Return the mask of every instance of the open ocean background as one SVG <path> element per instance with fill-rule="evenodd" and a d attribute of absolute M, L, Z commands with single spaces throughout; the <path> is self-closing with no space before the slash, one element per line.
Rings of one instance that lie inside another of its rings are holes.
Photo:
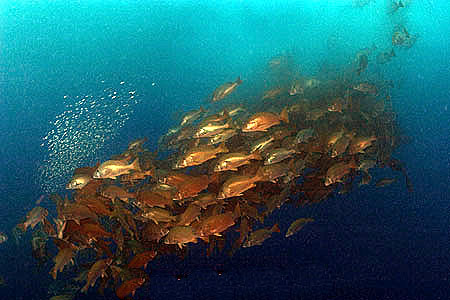
<path fill-rule="evenodd" d="M 217 86 L 240 75 L 244 82 L 236 94 L 243 99 L 252 98 L 252 85 L 260 79 L 270 58 L 283 53 L 294 54 L 303 74 L 315 75 L 322 66 L 343 66 L 354 58 L 355 53 L 374 44 L 380 49 L 391 49 L 392 27 L 402 24 L 419 37 L 413 48 L 396 50 L 398 56 L 385 66 L 369 62 L 367 74 L 377 74 L 393 81 L 392 100 L 401 128 L 412 140 L 398 149 L 394 156 L 404 162 L 415 189 L 412 194 L 407 191 L 403 178 L 387 169 L 376 169 L 375 179 L 394 175 L 400 180 L 385 188 L 377 188 L 373 185 L 355 188 L 347 195 L 336 195 L 319 204 L 299 209 L 287 204 L 272 215 L 284 232 L 293 219 L 311 215 L 316 221 L 288 240 L 277 234 L 262 246 L 239 250 L 232 259 L 226 256 L 207 259 L 199 246 L 185 261 L 170 258 L 154 261 L 151 266 L 150 283 L 136 292 L 136 299 L 450 299 L 450 70 L 449 1 L 411 0 L 408 7 L 391 16 L 387 14 L 388 1 L 373 0 L 363 7 L 355 7 L 350 1 L 22 1 L 2 0 L 0 4 L 0 230 L 9 236 L 8 241 L 0 245 L 0 274 L 6 282 L 0 286 L 0 299 L 48 299 L 47 289 L 54 282 L 48 273 L 51 261 L 39 270 L 31 257 L 30 232 L 16 245 L 10 231 L 35 204 L 38 197 L 54 192 L 65 193 L 64 187 L 74 168 L 104 160 L 123 151 L 131 140 L 145 136 L 149 138 L 148 148 L 155 151 L 158 138 L 177 123 L 176 114 L 199 107 Z M 100 296 L 92 288 L 87 295 L 78 295 L 76 299 L 115 299 L 115 295 Z M 43 206 L 54 207 L 46 196 Z"/>

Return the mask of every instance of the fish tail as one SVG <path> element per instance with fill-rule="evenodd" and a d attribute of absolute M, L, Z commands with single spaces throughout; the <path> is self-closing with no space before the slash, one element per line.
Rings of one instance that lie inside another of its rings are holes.
<path fill-rule="evenodd" d="M 392 57 L 396 57 L 396 55 L 393 48 L 392 47 L 391 53 L 390 53 Z"/>
<path fill-rule="evenodd" d="M 141 172 L 141 168 L 139 162 L 139 158 L 136 158 L 130 166 L 132 169 L 138 172 Z"/>
<path fill-rule="evenodd" d="M 239 75 L 235 82 L 239 85 L 243 82 L 240 78 L 240 77 Z"/>
<path fill-rule="evenodd" d="M 262 160 L 263 159 L 259 151 L 257 150 L 255 151 L 250 155 L 250 159 L 258 160 Z"/>
<path fill-rule="evenodd" d="M 282 111 L 280 114 L 280 119 L 286 123 L 290 123 L 289 122 L 288 107 L 286 106 Z"/>
<path fill-rule="evenodd" d="M 276 232 L 280 233 L 280 229 L 278 225 L 278 223 L 274 224 L 270 230 L 270 231 L 275 232 Z"/>
<path fill-rule="evenodd" d="M 228 153 L 229 151 L 229 150 L 226 145 L 225 143 L 221 143 L 217 149 L 217 152 L 220 153 Z"/>

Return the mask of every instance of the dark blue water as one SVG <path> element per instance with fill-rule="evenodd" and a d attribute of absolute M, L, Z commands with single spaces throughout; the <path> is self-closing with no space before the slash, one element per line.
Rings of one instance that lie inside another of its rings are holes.
<path fill-rule="evenodd" d="M 388 1 L 377 0 L 359 8 L 348 1 L 279 1 L 170 1 L 79 1 L 69 5 L 67 1 L 4 1 L 0 5 L 0 230 L 9 236 L 8 241 L 0 245 L 0 274 L 6 282 L 0 286 L 0 299 L 49 299 L 48 288 L 54 282 L 48 274 L 52 264 L 48 263 L 39 269 L 31 255 L 30 232 L 16 245 L 10 231 L 35 204 L 40 195 L 64 191 L 64 186 L 75 168 L 106 159 L 122 151 L 132 139 L 144 136 L 149 138 L 148 147 L 155 151 L 158 138 L 178 122 L 173 117 L 181 112 L 199 107 L 217 86 L 240 75 L 245 83 L 239 91 L 243 104 L 255 98 L 252 88 L 260 84 L 264 68 L 271 57 L 284 53 L 294 54 L 303 73 L 313 75 L 324 65 L 345 66 L 360 49 L 376 44 L 378 49 L 390 49 L 393 25 L 402 24 L 419 37 L 411 49 L 399 49 L 396 58 L 384 66 L 369 62 L 367 72 L 393 81 L 392 100 L 399 125 L 411 141 L 397 149 L 394 156 L 403 162 L 414 185 L 414 193 L 408 192 L 402 179 L 384 189 L 371 186 L 356 187 L 348 194 L 334 196 L 322 203 L 306 207 L 284 206 L 270 218 L 279 222 L 283 232 L 295 218 L 313 215 L 316 222 L 288 240 L 276 235 L 259 247 L 241 249 L 234 257 L 220 256 L 205 258 L 203 247 L 195 247 L 184 262 L 170 257 L 151 265 L 150 284 L 137 291 L 136 299 L 449 299 L 450 249 L 450 116 L 449 63 L 450 55 L 448 5 L 446 1 L 409 1 L 407 6 L 392 15 L 387 14 Z M 93 289 L 86 295 L 78 295 L 76 299 L 115 299 L 109 291 L 104 298 Z M 375 171 L 375 178 L 388 177 L 393 174 L 388 168 Z M 50 208 L 53 204 L 46 197 L 43 204 Z M 93 134 L 72 137 L 82 132 Z"/>

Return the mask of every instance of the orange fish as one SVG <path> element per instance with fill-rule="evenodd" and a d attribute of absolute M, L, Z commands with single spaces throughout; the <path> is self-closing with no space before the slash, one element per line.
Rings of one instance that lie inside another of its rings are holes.
<path fill-rule="evenodd" d="M 106 270 L 112 262 L 112 261 L 111 257 L 107 259 L 101 259 L 97 261 L 93 264 L 88 272 L 85 286 L 80 290 L 83 292 L 87 292 L 88 288 L 94 286 L 98 278 L 106 276 Z"/>
<path fill-rule="evenodd" d="M 225 144 L 221 144 L 216 148 L 210 145 L 204 145 L 196 147 L 188 151 L 177 163 L 174 168 L 177 169 L 193 166 L 199 165 L 211 159 L 216 158 L 217 154 L 221 153 L 225 153 L 229 152 L 229 151 Z"/>
<path fill-rule="evenodd" d="M 223 183 L 222 188 L 217 198 L 218 199 L 224 199 L 232 197 L 242 196 L 245 191 L 250 189 L 256 186 L 256 182 L 261 180 L 263 177 L 259 175 L 250 176 L 244 175 L 236 175 L 231 177 Z"/>
<path fill-rule="evenodd" d="M 326 174 L 325 185 L 326 186 L 343 181 L 341 180 L 345 175 L 349 174 L 352 169 L 356 169 L 359 167 L 358 166 L 354 160 L 353 158 L 350 162 L 340 162 L 335 164 L 328 169 Z"/>
<path fill-rule="evenodd" d="M 146 269 L 148 262 L 152 260 L 156 257 L 157 253 L 156 251 L 152 250 L 150 251 L 146 251 L 136 255 L 129 263 L 128 266 L 130 268 L 134 268 L 136 269 L 144 267 L 144 269 Z"/>
<path fill-rule="evenodd" d="M 262 112 L 254 114 L 244 125 L 242 129 L 243 132 L 266 131 L 269 128 L 273 126 L 278 125 L 282 121 L 289 124 L 289 120 L 287 108 L 286 106 L 279 115 L 274 113 L 268 112 Z"/>
<path fill-rule="evenodd" d="M 144 279 L 146 278 L 136 278 L 129 280 L 122 283 L 116 290 L 116 294 L 118 298 L 123 299 L 127 296 L 131 294 L 133 297 L 134 295 L 136 290 L 143 285 L 146 280 Z"/>

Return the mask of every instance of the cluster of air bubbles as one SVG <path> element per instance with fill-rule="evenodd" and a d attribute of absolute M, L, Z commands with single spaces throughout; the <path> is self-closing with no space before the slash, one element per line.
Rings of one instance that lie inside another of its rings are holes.
<path fill-rule="evenodd" d="M 129 84 L 121 82 L 115 86 L 107 86 L 103 80 L 101 86 L 97 91 L 72 97 L 68 95 L 64 96 L 65 107 L 63 112 L 56 116 L 54 120 L 50 122 L 51 129 L 43 138 L 41 146 L 46 150 L 46 157 L 40 167 L 38 180 L 44 192 L 49 193 L 55 192 L 63 188 L 70 179 L 75 169 L 92 163 L 105 156 L 107 151 L 106 146 L 112 144 L 119 131 L 127 122 L 139 102 L 139 97 Z"/>

